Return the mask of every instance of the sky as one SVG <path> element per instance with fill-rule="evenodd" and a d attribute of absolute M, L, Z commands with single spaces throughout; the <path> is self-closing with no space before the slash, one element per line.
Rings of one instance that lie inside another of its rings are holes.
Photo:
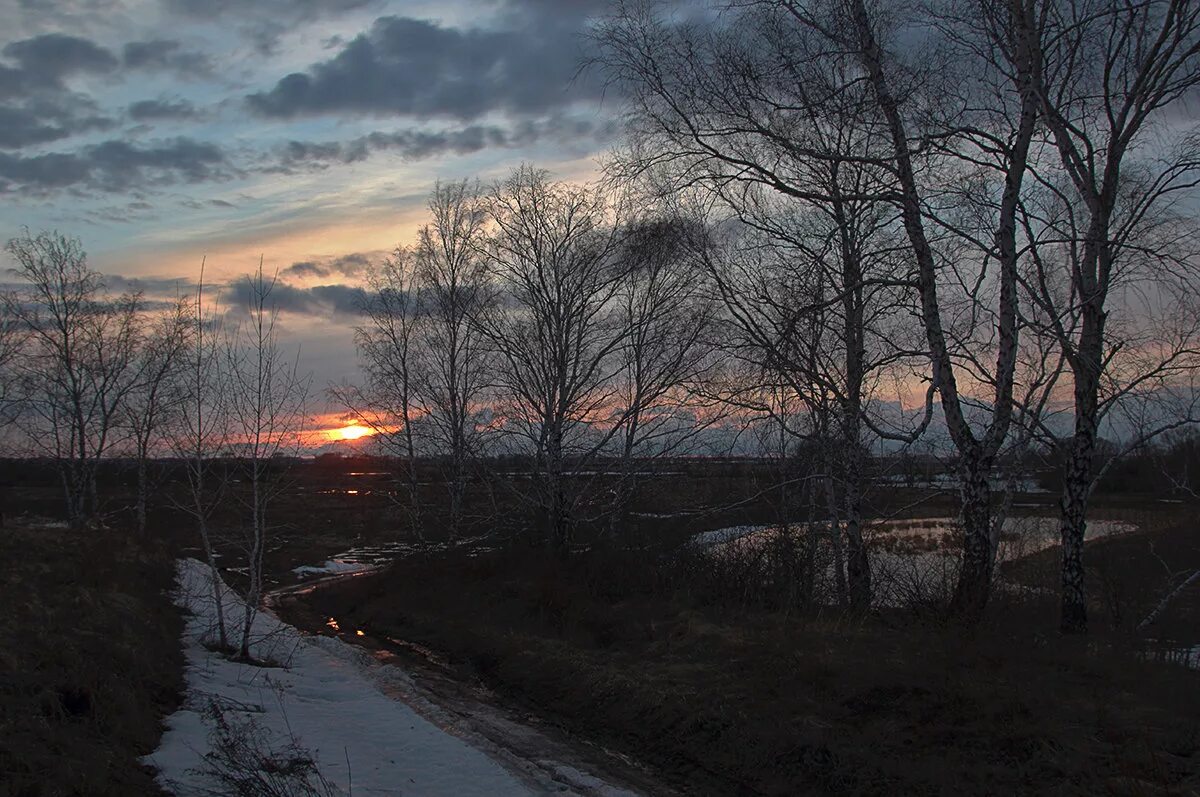
<path fill-rule="evenodd" d="M 498 179 L 520 162 L 532 162 L 569 181 L 595 176 L 599 157 L 616 142 L 618 108 L 598 75 L 585 69 L 588 17 L 604 11 L 603 0 L 7 0 L 0 4 L 0 236 L 5 240 L 23 231 L 56 230 L 82 239 L 92 267 L 110 276 L 112 288 L 139 287 L 152 297 L 186 290 L 205 258 L 206 281 L 229 282 L 263 262 L 282 279 L 278 297 L 286 339 L 300 345 L 304 366 L 313 370 L 317 413 L 331 411 L 323 387 L 358 376 L 352 341 L 354 291 L 369 264 L 414 238 L 435 180 Z"/>

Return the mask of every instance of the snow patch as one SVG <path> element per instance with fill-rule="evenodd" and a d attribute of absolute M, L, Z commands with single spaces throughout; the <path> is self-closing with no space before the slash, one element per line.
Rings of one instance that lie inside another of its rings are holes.
<path fill-rule="evenodd" d="M 363 651 L 331 638 L 306 637 L 264 609 L 254 619 L 252 652 L 258 659 L 279 661 L 284 667 L 265 668 L 234 662 L 204 646 L 212 637 L 216 614 L 207 567 L 195 559 L 179 561 L 177 603 L 190 612 L 184 635 L 187 690 L 184 705 L 166 720 L 166 730 L 156 751 L 143 759 L 158 770 L 160 783 L 180 795 L 209 794 L 216 784 L 204 771 L 204 754 L 209 751 L 210 729 L 204 717 L 207 707 L 215 700 L 239 720 L 250 716 L 272 738 L 284 744 L 292 734 L 313 755 L 322 774 L 338 789 L 357 794 L 451 795 L 526 795 L 535 791 L 481 751 L 435 726 L 404 704 L 385 696 L 367 673 L 373 659 Z M 242 616 L 244 604 L 232 590 L 225 589 L 222 601 L 232 628 Z"/>

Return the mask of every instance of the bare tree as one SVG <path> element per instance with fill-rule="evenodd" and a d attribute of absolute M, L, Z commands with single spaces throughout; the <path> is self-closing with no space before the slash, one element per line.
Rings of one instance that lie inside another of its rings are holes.
<path fill-rule="evenodd" d="M 627 336 L 613 309 L 626 274 L 618 253 L 620 224 L 608 195 L 597 189 L 552 182 L 546 173 L 525 165 L 494 187 L 486 201 L 493 229 L 486 246 L 487 268 L 502 294 L 495 306 L 476 321 L 499 361 L 494 379 L 505 429 L 531 453 L 535 463 L 535 503 L 542 511 L 548 540 L 562 554 L 569 552 L 578 493 L 567 484 L 571 467 L 581 469 L 603 450 L 624 422 L 606 418 L 615 399 L 613 379 L 620 367 L 616 355 Z"/>
<path fill-rule="evenodd" d="M 0 431 L 16 420 L 20 407 L 20 397 L 18 377 L 16 367 L 29 337 L 29 330 L 18 315 L 16 305 L 20 301 L 16 294 L 7 291 L 0 294 Z"/>
<path fill-rule="evenodd" d="M 870 565 L 863 536 L 864 464 L 870 435 L 907 440 L 915 439 L 929 423 L 931 391 L 926 391 L 924 411 L 907 431 L 897 417 L 882 418 L 875 405 L 884 375 L 903 378 L 923 351 L 910 332 L 911 308 L 906 301 L 894 240 L 886 228 L 887 215 L 877 202 L 843 202 L 835 189 L 828 204 L 797 209 L 761 198 L 739 206 L 745 223 L 730 234 L 730 241 L 708 261 L 708 269 L 726 308 L 728 333 L 723 336 L 723 348 L 758 371 L 757 381 L 773 387 L 765 396 L 786 390 L 804 409 L 777 420 L 796 446 L 815 459 L 813 476 L 823 483 L 823 511 L 828 517 L 836 561 L 846 563 L 836 567 L 837 583 L 849 589 L 839 591 L 859 610 L 869 606 L 871 591 Z M 748 392 L 736 384 L 727 399 L 756 412 L 775 415 L 775 401 L 760 402 L 753 388 Z"/>
<path fill-rule="evenodd" d="M 101 459 L 117 444 L 124 405 L 137 382 L 141 297 L 135 293 L 113 298 L 105 292 L 101 275 L 89 268 L 79 241 L 53 232 L 10 239 L 6 248 L 17 263 L 17 273 L 28 285 L 9 310 L 30 334 L 30 343 L 19 365 L 28 411 L 25 415 L 27 437 L 55 460 L 61 474 L 69 522 L 76 528 L 96 518 L 100 507 L 95 475 Z"/>
<path fill-rule="evenodd" d="M 837 7 L 783 0 L 775 5 L 833 50 L 848 53 L 868 86 L 870 105 L 863 110 L 880 122 L 890 148 L 885 166 L 892 179 L 892 193 L 916 266 L 916 285 L 932 370 L 949 434 L 958 454 L 964 538 L 962 565 L 953 603 L 959 615 L 976 616 L 987 603 L 993 568 L 991 501 L 993 469 L 1013 419 L 1013 392 L 1019 346 L 1018 281 L 1018 212 L 1039 115 L 1038 102 L 1027 82 L 1002 89 L 979 64 L 980 35 L 974 28 L 943 29 L 938 51 L 897 44 L 898 18 L 890 7 L 851 0 Z M 938 186 L 952 180 L 968 187 L 958 195 L 964 206 L 958 216 L 938 207 Z M 947 294 L 956 288 L 967 306 L 969 336 L 949 325 Z M 982 426 L 977 428 L 967 412 L 972 398 L 962 391 L 973 383 L 990 394 Z M 1037 57 L 1026 39 L 1012 41 L 1014 58 L 1027 63 Z M 984 310 L 982 286 L 994 270 L 994 309 Z M 977 351 L 994 351 L 994 364 L 988 365 Z M 957 64 L 952 84 L 944 65 Z M 944 234 L 952 237 L 949 246 L 938 246 Z"/>
<path fill-rule="evenodd" d="M 19 300 L 12 292 L 0 292 L 0 442 L 6 455 L 9 442 L 7 436 L 9 428 L 18 418 L 22 406 L 19 373 L 16 367 L 28 340 L 28 330 L 15 311 L 16 304 Z M 4 507 L 8 500 L 0 487 L 0 529 L 4 524 Z"/>
<path fill-rule="evenodd" d="M 240 286 L 245 293 L 247 316 L 227 339 L 224 353 L 226 373 L 226 399 L 231 423 L 229 440 L 246 483 L 245 503 L 249 516 L 244 545 L 248 580 L 238 653 L 241 658 L 250 658 L 250 636 L 262 593 L 263 561 L 271 535 L 268 511 L 271 503 L 281 490 L 284 459 L 298 450 L 311 376 L 299 372 L 299 352 L 289 358 L 278 340 L 278 311 L 270 300 L 277 279 L 266 277 L 261 261 L 257 271 L 243 280 Z"/>
<path fill-rule="evenodd" d="M 803 393 L 809 412 L 838 408 L 841 456 L 835 464 L 843 498 L 828 507 L 835 514 L 844 514 L 855 605 L 867 604 L 871 574 L 861 536 L 863 438 L 872 424 L 881 435 L 912 437 L 869 418 L 871 373 L 895 366 L 918 347 L 883 347 L 887 315 L 903 313 L 911 270 L 895 241 L 888 150 L 880 147 L 884 127 L 867 109 L 870 98 L 857 74 L 862 70 L 820 35 L 766 4 L 752 4 L 704 28 L 658 17 L 646 4 L 627 4 L 598 31 L 603 66 L 630 94 L 631 148 L 615 164 L 617 177 L 645 181 L 660 195 L 696 190 L 758 238 L 742 247 L 738 263 L 708 262 L 721 301 L 750 353 L 775 375 L 761 377 L 773 385 L 782 380 Z M 818 315 L 839 330 L 814 357 L 801 333 Z M 752 402 L 766 412 L 773 402 Z"/>
<path fill-rule="evenodd" d="M 626 224 L 620 256 L 625 262 L 626 273 L 616 297 L 618 320 L 626 335 L 614 356 L 621 369 L 616 375 L 617 402 L 612 415 L 621 425 L 616 439 L 616 483 L 612 486 L 611 527 L 623 523 L 639 482 L 649 466 L 667 456 L 684 453 L 704 430 L 721 419 L 724 413 L 698 389 L 713 366 L 710 335 L 713 327 L 714 303 L 701 276 L 700 259 L 694 256 L 704 235 L 703 227 L 681 216 L 655 216 Z"/>
<path fill-rule="evenodd" d="M 421 227 L 413 253 L 415 302 L 419 321 L 416 327 L 415 369 L 407 375 L 414 378 L 434 454 L 448 458 L 449 529 L 451 537 L 459 535 L 463 522 L 465 493 L 472 461 L 481 456 L 483 443 L 481 416 L 483 393 L 490 379 L 488 351 L 476 320 L 495 299 L 482 254 L 486 217 L 476 192 L 465 182 L 436 186 L 430 200 L 431 223 Z"/>
<path fill-rule="evenodd" d="M 186 367 L 181 383 L 184 399 L 180 406 L 175 431 L 170 440 L 171 449 L 185 464 L 190 496 L 178 507 L 193 517 L 209 570 L 218 634 L 217 642 L 222 649 L 230 647 L 223 602 L 223 583 L 219 571 L 210 520 L 223 492 L 224 479 L 214 472 L 215 460 L 222 452 L 226 441 L 228 420 L 225 402 L 220 328 L 213 323 L 212 316 L 220 317 L 213 308 L 205 308 L 205 276 L 202 262 L 193 304 L 188 313 L 191 328 L 185 353 Z"/>
<path fill-rule="evenodd" d="M 1194 293 L 1197 280 L 1195 251 L 1179 252 L 1178 243 L 1196 232 L 1172 218 L 1179 199 L 1200 184 L 1200 145 L 1194 125 L 1179 126 L 1187 97 L 1200 85 L 1200 7 L 1186 0 L 1149 0 L 1132 4 L 1111 0 L 1027 0 L 1015 3 L 993 28 L 995 42 L 1020 41 L 1029 54 L 998 44 L 1007 72 L 1037 104 L 1058 163 L 1042 163 L 1042 184 L 1053 199 L 1053 213 L 1041 217 L 1041 243 L 1056 252 L 1036 259 L 1033 278 L 1025 283 L 1032 300 L 1042 307 L 1069 366 L 1073 384 L 1074 425 L 1062 496 L 1062 631 L 1070 633 L 1086 630 L 1083 548 L 1089 497 L 1095 481 L 1095 454 L 1099 426 L 1108 408 L 1128 391 L 1153 381 L 1161 385 L 1183 370 L 1198 367 Z M 1124 313 L 1130 290 L 1158 294 L 1148 303 L 1157 317 L 1175 315 L 1167 345 L 1151 352 L 1113 326 L 1137 318 L 1136 313 Z M 1122 368 L 1122 350 L 1141 348 L 1135 367 Z"/>
<path fill-rule="evenodd" d="M 149 465 L 151 454 L 165 439 L 182 403 L 187 399 L 183 378 L 193 330 L 191 300 L 181 298 L 150 320 L 143 332 L 143 339 L 139 345 L 137 369 L 138 377 L 124 408 L 137 469 L 135 507 L 136 528 L 139 534 L 145 534 L 151 483 Z"/>
<path fill-rule="evenodd" d="M 364 424 L 375 432 L 375 439 L 390 452 L 404 459 L 408 514 L 412 533 L 419 541 L 424 539 L 417 465 L 418 445 L 414 424 L 425 411 L 418 392 L 418 329 L 422 321 L 418 304 L 415 270 L 416 260 L 411 250 L 399 248 L 369 277 L 369 289 L 361 307 L 369 322 L 356 328 L 355 340 L 368 383 L 361 387 L 345 386 L 333 388 L 333 395 Z"/>

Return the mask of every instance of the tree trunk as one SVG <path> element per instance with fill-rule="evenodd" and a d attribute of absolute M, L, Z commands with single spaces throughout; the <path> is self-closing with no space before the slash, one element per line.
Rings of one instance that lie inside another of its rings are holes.
<path fill-rule="evenodd" d="M 1061 601 L 1060 630 L 1065 634 L 1087 633 L 1087 615 L 1083 555 L 1087 512 L 1091 488 L 1097 428 L 1096 424 L 1100 349 L 1098 339 L 1086 342 L 1088 347 L 1081 346 L 1079 367 L 1074 368 L 1075 392 L 1075 426 L 1065 473 L 1060 507 L 1061 565 Z"/>
<path fill-rule="evenodd" d="M 252 478 L 252 537 L 248 571 L 249 581 L 245 602 L 245 610 L 239 652 L 239 656 L 244 659 L 250 659 L 249 643 L 252 626 L 257 611 L 261 588 L 263 550 L 265 543 L 265 500 L 262 494 L 261 476 L 256 470 Z M 254 468 L 259 468 L 259 464 L 255 463 Z"/>
<path fill-rule="evenodd" d="M 547 512 L 549 543 L 559 556 L 565 558 L 569 555 L 570 545 L 570 522 L 566 498 L 565 473 L 565 463 L 563 449 L 563 433 L 559 422 L 555 422 L 549 434 L 546 462 Z"/>
<path fill-rule="evenodd" d="M 960 618 L 973 621 L 981 615 L 989 598 L 993 566 L 990 540 L 991 528 L 990 485 L 988 480 L 989 466 L 971 467 L 968 463 L 965 467 L 961 488 L 962 520 L 964 531 L 961 568 L 951 607 L 954 614 Z"/>
<path fill-rule="evenodd" d="M 832 549 L 836 594 L 838 604 L 842 606 L 846 605 L 848 597 L 847 574 L 845 559 L 845 547 L 843 543 L 843 533 L 835 487 L 831 476 L 827 474 L 822 481 L 825 487 L 829 528 L 829 537 Z M 815 519 L 810 522 L 810 526 L 815 524 Z"/>
<path fill-rule="evenodd" d="M 137 464 L 137 480 L 136 515 L 136 528 L 139 536 L 145 536 L 147 527 L 148 479 L 146 458 L 145 454 L 139 454 Z"/>
<path fill-rule="evenodd" d="M 845 514 L 844 520 L 846 551 L 846 567 L 850 606 L 857 611 L 864 611 L 870 608 L 872 588 L 871 569 L 866 547 L 862 534 L 862 501 L 861 486 L 858 476 L 854 475 L 846 481 L 844 502 Z"/>
<path fill-rule="evenodd" d="M 452 457 L 449 491 L 450 516 L 449 521 L 449 533 L 451 539 L 457 539 L 461 531 L 465 490 L 466 469 L 464 453 L 461 448 L 462 442 L 456 442 Z"/>
<path fill-rule="evenodd" d="M 855 611 L 864 611 L 870 608 L 872 588 L 871 570 L 866 547 L 862 534 L 862 505 L 863 495 L 862 472 L 862 451 L 860 442 L 861 392 L 861 376 L 850 405 L 846 407 L 843 422 L 843 445 L 845 449 L 842 455 L 843 485 L 844 534 L 846 553 L 846 571 L 850 605 Z"/>

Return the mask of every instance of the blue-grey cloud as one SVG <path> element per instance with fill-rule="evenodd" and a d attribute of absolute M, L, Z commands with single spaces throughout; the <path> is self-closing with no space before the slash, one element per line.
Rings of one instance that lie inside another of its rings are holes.
<path fill-rule="evenodd" d="M 367 253 L 352 253 L 345 255 L 319 260 L 309 260 L 296 262 L 284 269 L 280 274 L 286 277 L 315 278 L 322 279 L 337 275 L 345 277 L 359 277 L 368 269 L 372 261 L 372 255 Z"/>
<path fill-rule="evenodd" d="M 284 269 L 271 290 L 268 305 L 281 312 L 322 317 L 359 315 L 366 294 L 363 288 L 341 283 L 306 288 L 294 285 L 287 281 L 290 269 Z M 197 287 L 193 276 L 172 277 L 152 275 L 134 278 L 113 274 L 105 274 L 104 279 L 106 287 L 115 292 L 139 292 L 149 301 L 166 301 L 194 293 Z M 212 296 L 220 295 L 220 304 L 235 317 L 244 315 L 254 297 L 250 282 L 243 277 L 226 283 L 206 284 L 205 289 Z M 351 261 L 366 255 L 354 254 L 330 259 L 334 261 Z"/>
<path fill-rule="evenodd" d="M 192 103 L 186 100 L 155 99 L 139 101 L 129 105 L 127 112 L 131 119 L 141 122 L 174 119 L 184 119 L 193 118 L 198 115 L 198 111 Z"/>
<path fill-rule="evenodd" d="M 123 63 L 127 69 L 172 71 L 177 73 L 182 77 L 190 77 L 208 75 L 212 70 L 212 62 L 207 54 L 185 50 L 179 41 L 168 39 L 156 39 L 155 40 L 128 42 L 123 49 Z"/>
<path fill-rule="evenodd" d="M 8 63 L 0 64 L 0 99 L 6 101 L 0 107 L 0 148 L 17 149 L 49 143 L 82 133 L 112 127 L 116 122 L 100 110 L 91 98 L 69 89 L 66 80 L 77 74 L 109 73 L 118 68 L 118 61 L 110 51 L 85 38 L 56 33 L 11 42 L 0 49 L 0 54 Z"/>
<path fill-rule="evenodd" d="M 63 78 L 76 73 L 106 73 L 115 70 L 120 65 L 115 55 L 107 49 L 85 38 L 58 33 L 52 33 L 6 44 L 1 53 L 16 64 L 15 68 L 6 67 L 0 74 L 0 93 L 14 94 L 39 88 L 60 87 Z"/>
<path fill-rule="evenodd" d="M 79 133 L 113 127 L 114 121 L 91 110 L 88 103 L 80 97 L 76 102 L 67 101 L 39 100 L 19 104 L 15 103 L 0 107 L 0 148 L 15 149 L 57 141 Z"/>
<path fill-rule="evenodd" d="M 69 188 L 111 192 L 134 191 L 181 182 L 192 183 L 222 179 L 231 175 L 233 171 L 224 152 L 213 144 L 180 137 L 147 145 L 140 145 L 118 140 L 111 140 L 70 153 L 51 153 L 25 157 L 0 153 L 0 194 L 22 192 L 41 194 Z"/>
<path fill-rule="evenodd" d="M 255 0 L 251 2 L 244 0 L 165 0 L 164 4 L 169 10 L 188 16 L 200 18 L 212 18 L 217 14 L 277 16 L 296 21 L 315 18 L 321 16 L 333 16 L 373 4 L 376 0 Z"/>
<path fill-rule="evenodd" d="M 527 146 L 546 141 L 562 145 L 584 145 L 590 149 L 611 139 L 620 131 L 617 123 L 612 121 L 599 122 L 557 116 L 542 120 L 526 120 L 509 126 L 475 125 L 449 130 L 406 130 L 390 132 L 375 132 L 344 142 L 331 141 L 319 142 L 292 140 L 281 148 L 277 170 L 286 172 L 304 168 L 319 169 L 338 163 L 362 162 L 375 152 L 391 152 L 404 158 L 414 160 L 445 155 L 466 155 L 488 148 L 509 148 Z"/>
<path fill-rule="evenodd" d="M 335 17 L 363 8 L 380 4 L 380 0 L 164 0 L 164 9 L 186 18 L 211 19 L 218 17 L 240 36 L 250 42 L 261 55 L 271 55 L 276 52 L 282 35 L 288 31 L 321 18 Z"/>
<path fill-rule="evenodd" d="M 285 118 L 320 114 L 409 115 L 421 118 L 443 117 L 470 120 L 496 110 L 517 114 L 539 114 L 558 109 L 576 100 L 598 96 L 603 88 L 593 78 L 573 81 L 580 63 L 581 40 L 576 24 L 551 24 L 559 18 L 547 16 L 548 23 L 504 30 L 451 28 L 431 21 L 397 16 L 379 17 L 369 31 L 350 40 L 336 56 L 281 79 L 271 90 L 247 96 L 248 107 L 263 116 Z"/>
<path fill-rule="evenodd" d="M 324 317 L 355 316 L 360 314 L 366 294 L 362 288 L 343 284 L 322 285 L 309 288 L 298 287 L 279 280 L 272 288 L 268 303 L 270 307 L 284 313 Z M 245 313 L 254 298 L 251 285 L 247 280 L 238 280 L 227 287 L 223 293 L 225 297 L 224 302 L 230 313 L 236 316 Z"/>

